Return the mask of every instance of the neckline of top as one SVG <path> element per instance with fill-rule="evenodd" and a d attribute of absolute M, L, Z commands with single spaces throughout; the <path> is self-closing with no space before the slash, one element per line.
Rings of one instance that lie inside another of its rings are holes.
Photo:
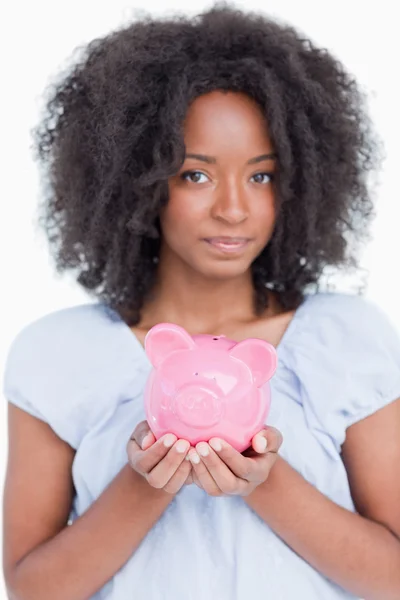
<path fill-rule="evenodd" d="M 298 324 L 308 302 L 315 294 L 305 294 L 302 302 L 295 311 L 278 344 L 275 348 L 279 355 L 297 328 Z M 119 313 L 104 303 L 99 303 L 99 306 L 103 308 L 107 312 L 112 315 L 114 321 L 118 323 L 123 331 L 129 335 L 131 340 L 138 350 L 140 355 L 145 359 L 149 365 L 150 361 L 147 355 L 144 347 L 136 335 L 129 326 L 122 318 Z"/>

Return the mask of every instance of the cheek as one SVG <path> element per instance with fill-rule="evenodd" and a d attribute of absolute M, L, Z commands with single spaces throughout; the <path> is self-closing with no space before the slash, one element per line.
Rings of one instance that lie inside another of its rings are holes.
<path fill-rule="evenodd" d="M 160 223 L 164 236 L 166 240 L 174 238 L 178 234 L 182 237 L 187 239 L 198 235 L 199 230 L 207 217 L 207 207 L 204 202 L 201 202 L 200 197 L 197 202 L 195 197 L 190 198 L 176 191 L 170 197 L 167 204 L 162 211 L 160 215 Z"/>
<path fill-rule="evenodd" d="M 275 205 L 272 198 L 268 201 L 259 203 L 253 208 L 252 215 L 255 222 L 258 225 L 260 233 L 265 235 L 271 232 L 274 228 L 277 213 Z"/>
<path fill-rule="evenodd" d="M 186 206 L 181 204 L 180 206 L 176 203 L 172 202 L 168 204 L 160 215 L 160 224 L 163 237 L 167 244 L 171 247 L 179 248 L 181 246 L 185 246 L 195 236 L 199 221 L 191 210 L 187 210 Z"/>

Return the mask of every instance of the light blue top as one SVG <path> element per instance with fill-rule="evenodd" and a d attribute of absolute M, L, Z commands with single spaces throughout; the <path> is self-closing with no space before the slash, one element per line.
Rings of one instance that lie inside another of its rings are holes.
<path fill-rule="evenodd" d="M 119 316 L 101 303 L 73 307 L 51 313 L 25 327 L 15 339 L 9 351 L 4 380 L 4 394 L 8 400 L 48 423 L 58 435 L 76 450 L 73 471 L 76 494 L 71 518 L 81 515 L 101 493 L 126 462 L 126 443 L 136 424 L 145 418 L 142 395 L 150 364 L 139 341 Z M 400 396 L 400 340 L 384 313 L 370 302 L 357 296 L 321 293 L 308 296 L 295 315 L 278 348 L 278 369 L 271 383 L 272 405 L 269 422 L 283 432 L 282 456 L 311 483 L 339 505 L 354 511 L 345 469 L 340 457 L 340 448 L 345 438 L 346 428 Z M 153 600 L 247 600 L 250 596 L 276 600 L 326 600 L 354 598 L 323 577 L 297 555 L 238 497 L 212 498 L 192 484 L 184 487 L 129 561 L 94 598 L 112 600 L 146 599 Z"/>

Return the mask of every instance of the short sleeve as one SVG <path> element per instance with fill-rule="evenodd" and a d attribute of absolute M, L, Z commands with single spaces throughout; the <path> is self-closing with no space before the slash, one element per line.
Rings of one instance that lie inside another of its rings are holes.
<path fill-rule="evenodd" d="M 127 341 L 128 336 L 120 335 L 120 324 L 111 322 L 99 305 L 87 304 L 69 308 L 51 313 L 24 327 L 17 335 L 10 346 L 6 359 L 3 382 L 3 394 L 6 400 L 48 424 L 60 438 L 76 449 L 87 431 L 98 423 L 106 413 L 115 410 L 115 404 L 123 397 L 125 381 L 135 376 L 135 361 Z"/>
<path fill-rule="evenodd" d="M 7 356 L 4 373 L 3 388 L 3 393 L 6 399 L 28 413 L 37 418 L 46 421 L 45 417 L 37 406 L 25 395 L 30 386 L 29 382 L 35 377 L 31 371 L 33 362 L 29 360 L 29 356 L 33 356 L 33 350 L 37 350 L 36 344 L 32 344 L 33 341 L 31 336 L 23 330 L 13 341 Z M 32 396 L 32 394 L 27 395 Z"/>
<path fill-rule="evenodd" d="M 328 436 L 338 451 L 345 440 L 347 428 L 400 397 L 400 335 L 382 309 L 362 297 L 342 294 L 319 294 L 309 298 L 308 305 L 299 321 L 296 337 L 290 348 L 290 358 L 291 366 L 297 377 L 300 395 L 308 425 L 318 437 Z"/>

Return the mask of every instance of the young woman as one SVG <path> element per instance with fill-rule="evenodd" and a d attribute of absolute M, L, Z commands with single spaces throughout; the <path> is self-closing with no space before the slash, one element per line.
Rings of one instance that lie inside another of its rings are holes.
<path fill-rule="evenodd" d="M 10 346 L 3 391 L 9 402 L 9 454 L 4 499 L 4 574 L 10 598 L 36 600 L 132 599 L 163 600 L 277 598 L 396 600 L 400 597 L 400 341 L 380 309 L 358 296 L 321 292 L 318 283 L 325 266 L 348 264 L 373 212 L 366 178 L 379 159 L 362 95 L 340 63 L 288 26 L 226 6 L 216 6 L 196 18 L 144 19 L 89 44 L 73 67 L 51 91 L 46 112 L 36 131 L 36 147 L 47 176 L 42 218 L 58 271 L 74 270 L 78 281 L 97 301 L 51 313 L 25 327 Z M 223 440 L 213 439 L 193 446 L 169 433 L 156 442 L 145 421 L 142 392 L 151 367 L 143 347 L 146 332 L 158 322 L 175 322 L 191 333 L 223 334 L 238 341 L 255 336 L 277 347 L 278 369 L 272 380 L 272 409 L 265 428 L 253 438 L 251 449 L 240 455 Z"/>

